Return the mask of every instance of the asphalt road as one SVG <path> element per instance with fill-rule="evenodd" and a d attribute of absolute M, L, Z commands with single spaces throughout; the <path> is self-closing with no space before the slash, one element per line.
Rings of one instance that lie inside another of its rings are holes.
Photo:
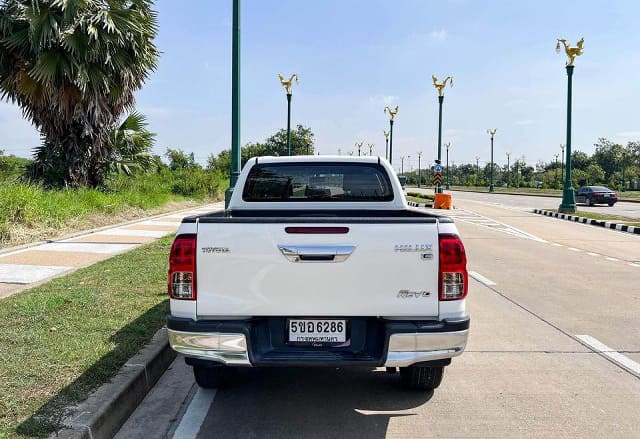
<path fill-rule="evenodd" d="M 535 208 L 544 209 L 557 209 L 561 202 L 561 198 L 518 195 L 512 195 L 482 192 L 473 192 L 451 191 L 455 200 L 459 200 L 480 201 L 480 202 L 531 211 Z M 605 204 L 592 206 L 587 206 L 581 203 L 576 204 L 578 212 L 582 211 L 589 212 L 626 216 L 634 218 L 640 218 L 640 203 L 626 202 L 619 202 L 611 207 Z M 427 193 L 433 193 L 432 189 L 419 191 Z M 412 188 L 408 191 L 413 191 L 417 188 Z"/>
<path fill-rule="evenodd" d="M 638 410 L 640 397 L 640 237 L 527 213 L 524 208 L 529 199 L 510 202 L 509 196 L 493 196 L 485 203 L 482 194 L 454 194 L 456 221 L 468 252 L 471 284 L 468 304 L 473 323 L 467 351 L 447 368 L 442 386 L 433 393 L 409 392 L 399 387 L 399 377 L 379 369 L 296 368 L 248 370 L 244 382 L 233 388 L 206 392 L 195 387 L 190 370 L 179 358 L 121 431 L 119 437 L 185 437 L 310 438 L 547 437 L 638 437 Z"/>

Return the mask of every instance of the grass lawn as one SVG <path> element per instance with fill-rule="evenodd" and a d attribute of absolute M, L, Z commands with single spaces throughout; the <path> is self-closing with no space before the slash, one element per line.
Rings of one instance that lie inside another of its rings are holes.
<path fill-rule="evenodd" d="M 573 215 L 586 218 L 616 223 L 623 224 L 640 227 L 640 223 L 637 218 L 628 217 L 624 216 L 598 213 L 593 212 L 579 211 L 579 210 Z M 544 209 L 546 210 L 558 213 L 558 209 Z"/>
<path fill-rule="evenodd" d="M 409 201 L 412 201 L 416 203 L 432 205 L 432 200 L 419 197 L 416 197 L 407 195 L 407 196 L 404 197 Z"/>
<path fill-rule="evenodd" d="M 0 301 L 0 437 L 43 437 L 56 430 L 65 415 L 65 407 L 85 399 L 89 392 L 110 379 L 127 360 L 131 357 L 164 325 L 168 309 L 168 298 L 166 292 L 166 274 L 169 251 L 173 236 L 169 236 L 124 254 L 120 255 Z"/>

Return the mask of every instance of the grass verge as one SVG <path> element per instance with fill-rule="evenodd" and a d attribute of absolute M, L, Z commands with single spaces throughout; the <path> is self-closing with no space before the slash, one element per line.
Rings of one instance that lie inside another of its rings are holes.
<path fill-rule="evenodd" d="M 129 252 L 87 267 L 38 287 L 0 301 L 0 423 L 0 437 L 43 437 L 58 429 L 67 412 L 65 408 L 85 399 L 90 392 L 110 379 L 127 360 L 131 357 L 164 325 L 168 309 L 166 290 L 167 256 L 173 239 L 169 236 Z"/>
<path fill-rule="evenodd" d="M 573 215 L 577 216 L 592 219 L 610 222 L 628 225 L 633 226 L 640 226 L 640 223 L 637 218 L 628 217 L 624 216 L 607 214 L 603 214 L 592 212 L 578 211 Z M 559 209 L 544 209 L 552 212 L 557 213 Z"/>
<path fill-rule="evenodd" d="M 432 205 L 433 201 L 429 199 L 427 199 L 420 197 L 416 197 L 407 195 L 406 198 L 409 201 L 422 204 Z"/>
<path fill-rule="evenodd" d="M 182 170 L 173 171 L 166 169 L 160 172 L 138 175 L 133 177 L 117 176 L 109 180 L 105 187 L 98 189 L 79 188 L 75 189 L 47 189 L 35 184 L 11 183 L 0 184 L 0 248 L 62 236 L 78 230 L 84 230 L 173 210 L 190 207 L 211 200 L 220 199 L 228 183 L 221 175 L 201 170 L 186 171 Z"/>

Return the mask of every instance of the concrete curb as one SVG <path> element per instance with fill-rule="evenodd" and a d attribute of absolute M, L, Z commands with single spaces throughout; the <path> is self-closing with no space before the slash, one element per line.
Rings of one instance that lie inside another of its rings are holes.
<path fill-rule="evenodd" d="M 628 233 L 640 235 L 640 227 L 635 226 L 631 226 L 599 220 L 591 219 L 574 215 L 564 214 L 541 209 L 534 209 L 534 213 L 580 223 L 597 226 Z"/>
<path fill-rule="evenodd" d="M 432 205 L 427 206 L 427 204 L 422 203 L 418 203 L 411 201 L 409 201 L 407 200 L 408 205 L 412 207 L 432 207 Z"/>
<path fill-rule="evenodd" d="M 161 328 L 153 337 L 150 342 L 128 361 L 110 381 L 100 387 L 87 398 L 84 402 L 80 403 L 65 423 L 66 428 L 52 435 L 51 438 L 80 439 L 93 439 L 112 438 L 145 397 L 175 358 L 176 354 L 169 346 L 166 328 Z"/>

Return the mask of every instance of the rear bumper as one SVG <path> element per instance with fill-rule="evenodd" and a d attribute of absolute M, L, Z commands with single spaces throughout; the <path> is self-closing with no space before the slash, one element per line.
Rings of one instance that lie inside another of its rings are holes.
<path fill-rule="evenodd" d="M 462 353 L 466 345 L 470 321 L 468 317 L 454 320 L 450 319 L 437 322 L 431 321 L 390 321 L 376 318 L 348 317 L 351 329 L 347 346 L 331 346 L 313 347 L 288 345 L 284 337 L 286 317 L 255 318 L 246 320 L 215 320 L 195 321 L 191 319 L 169 317 L 167 323 L 170 346 L 175 350 L 185 355 L 190 363 L 214 363 L 238 366 L 373 366 L 404 367 L 419 363 L 447 360 Z"/>

